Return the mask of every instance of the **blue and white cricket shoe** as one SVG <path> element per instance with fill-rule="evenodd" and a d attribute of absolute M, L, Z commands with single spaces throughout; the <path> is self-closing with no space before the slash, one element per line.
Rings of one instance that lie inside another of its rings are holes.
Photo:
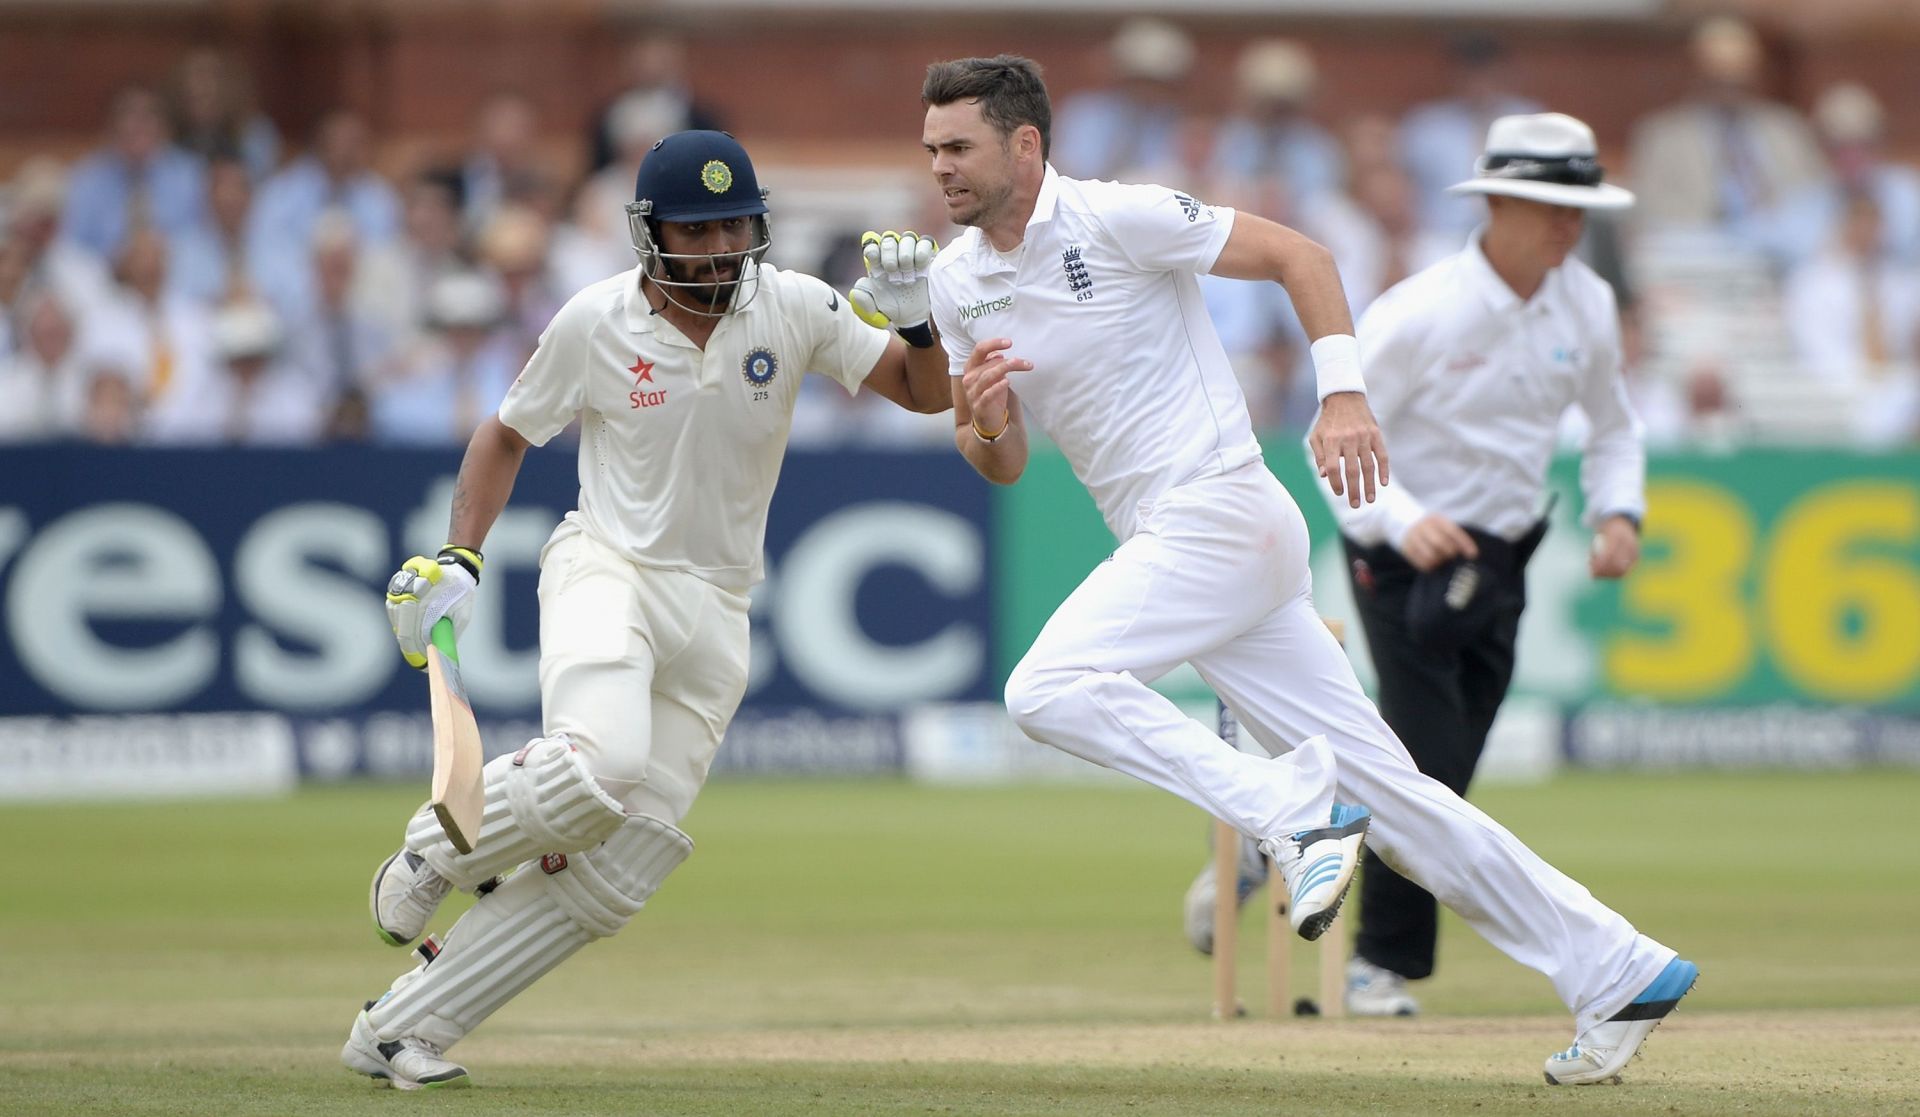
<path fill-rule="evenodd" d="M 1544 1070 L 1549 1085 L 1582 1085 L 1621 1081 L 1620 1074 L 1651 1032 L 1669 1015 L 1697 981 L 1699 970 L 1695 964 L 1677 957 L 1664 968 L 1654 981 L 1617 1014 L 1576 1037 L 1575 1045 L 1546 1059 Z"/>
<path fill-rule="evenodd" d="M 1364 838 L 1371 821 L 1370 811 L 1362 806 L 1335 803 L 1328 826 L 1264 840 L 1260 846 L 1280 868 L 1289 894 L 1289 916 L 1295 932 L 1308 942 L 1318 939 L 1333 922 L 1350 886 L 1359 863 Z"/>

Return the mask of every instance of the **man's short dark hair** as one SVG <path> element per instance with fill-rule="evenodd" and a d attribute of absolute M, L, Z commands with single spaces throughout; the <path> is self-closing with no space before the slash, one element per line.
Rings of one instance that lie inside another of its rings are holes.
<path fill-rule="evenodd" d="M 922 92 L 923 106 L 941 106 L 963 101 L 978 101 L 983 118 L 1005 139 L 1024 124 L 1036 127 L 1041 139 L 1043 160 L 1050 156 L 1052 108 L 1039 65 L 1026 57 L 1004 53 L 988 58 L 967 58 L 939 62 L 929 65 Z"/>

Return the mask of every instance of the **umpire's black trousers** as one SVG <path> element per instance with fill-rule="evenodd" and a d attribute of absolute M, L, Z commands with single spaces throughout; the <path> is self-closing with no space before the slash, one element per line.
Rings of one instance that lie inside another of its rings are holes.
<path fill-rule="evenodd" d="M 1482 632 L 1453 651 L 1436 653 L 1416 645 L 1408 634 L 1408 596 L 1419 572 L 1389 545 L 1365 547 L 1344 540 L 1358 614 L 1365 631 L 1378 677 L 1377 703 L 1383 717 L 1405 745 L 1419 770 L 1464 796 L 1513 673 L 1517 631 L 1525 601 L 1524 568 L 1540 533 L 1538 529 L 1518 546 L 1474 531 L 1497 594 L 1494 616 Z M 1392 870 L 1369 847 L 1363 857 L 1356 953 L 1374 964 L 1413 980 L 1433 973 L 1437 935 L 1437 904 L 1432 895 Z"/>

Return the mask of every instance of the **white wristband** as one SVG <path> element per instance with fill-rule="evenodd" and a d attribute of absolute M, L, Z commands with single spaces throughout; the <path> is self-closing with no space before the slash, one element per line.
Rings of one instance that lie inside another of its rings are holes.
<path fill-rule="evenodd" d="M 1365 392 L 1356 338 L 1349 334 L 1335 334 L 1322 337 L 1312 343 L 1310 350 L 1316 374 L 1318 397 L 1322 401 L 1329 395 L 1341 392 Z"/>

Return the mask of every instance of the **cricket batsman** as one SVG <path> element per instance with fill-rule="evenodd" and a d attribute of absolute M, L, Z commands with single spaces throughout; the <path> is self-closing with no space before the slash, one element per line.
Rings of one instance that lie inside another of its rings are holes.
<path fill-rule="evenodd" d="M 802 374 L 815 369 L 853 393 L 865 387 L 912 411 L 937 414 L 952 406 L 945 358 L 930 323 L 927 276 L 936 245 L 912 232 L 864 237 L 868 274 L 854 288 L 862 314 L 822 281 L 764 263 L 771 240 L 766 199 L 746 150 L 727 133 L 689 130 L 663 138 L 642 161 L 628 218 L 639 266 L 580 291 L 558 312 L 498 409 L 473 435 L 456 479 L 447 544 L 435 559 L 413 557 L 390 582 L 386 607 L 403 656 L 419 668 L 435 622 L 449 616 L 459 632 L 470 618 L 487 532 L 507 502 L 524 455 L 579 420 L 579 499 L 540 554 L 540 681 L 544 735 L 485 765 L 483 825 L 470 853 L 459 854 L 425 807 L 406 823 L 403 845 L 376 870 L 369 900 L 380 937 L 402 947 L 422 936 L 443 898 L 455 887 L 481 894 L 443 941 L 355 1018 L 341 1058 L 348 1068 L 400 1089 L 466 1086 L 469 1073 L 446 1053 L 503 1005 L 589 943 L 618 933 L 694 849 L 681 827 L 747 686 L 749 654 L 748 590 L 762 578 L 763 536 Z M 865 315 L 893 324 L 897 336 L 862 319 Z"/>

